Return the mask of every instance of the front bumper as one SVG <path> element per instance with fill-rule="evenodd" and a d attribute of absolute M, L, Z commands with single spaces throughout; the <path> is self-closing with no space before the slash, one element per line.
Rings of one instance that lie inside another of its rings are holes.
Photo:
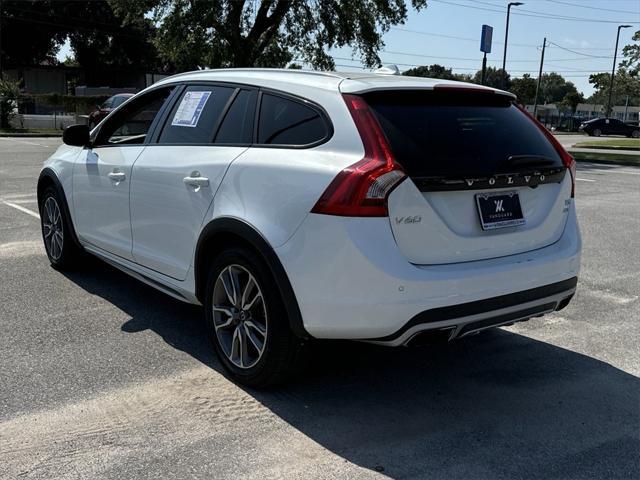
<path fill-rule="evenodd" d="M 400 253 L 392 234 L 388 218 L 349 218 L 310 214 L 290 240 L 275 250 L 290 280 L 303 317 L 304 327 L 311 336 L 319 338 L 371 340 L 394 345 L 404 343 L 412 325 L 405 326 L 425 312 L 443 308 L 455 308 L 473 302 L 485 301 L 573 279 L 579 275 L 581 240 L 573 203 L 561 239 L 551 245 L 525 253 L 486 260 L 444 265 L 413 265 Z M 532 316 L 554 310 L 561 301 L 574 292 L 569 289 L 531 300 L 523 299 L 515 304 L 505 303 L 505 298 L 481 312 L 443 319 L 445 323 L 419 322 L 411 335 L 426 328 L 461 327 L 456 334 L 470 333 L 461 331 L 466 324 L 502 315 L 513 315 L 517 312 Z M 526 318 L 507 318 L 506 323 Z M 545 306 L 539 310 L 526 310 Z"/>

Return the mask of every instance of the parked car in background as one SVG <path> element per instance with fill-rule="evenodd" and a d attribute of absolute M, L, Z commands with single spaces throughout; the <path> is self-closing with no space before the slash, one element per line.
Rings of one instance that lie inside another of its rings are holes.
<path fill-rule="evenodd" d="M 590 136 L 594 136 L 598 137 L 602 135 L 622 135 L 635 138 L 640 138 L 640 127 L 637 125 L 633 125 L 627 124 L 619 120 L 611 118 L 598 118 L 583 122 L 580 126 L 580 130 L 585 132 Z"/>
<path fill-rule="evenodd" d="M 85 252 L 96 255 L 132 276 L 182 301 L 204 305 L 209 338 L 224 367 L 241 383 L 258 386 L 282 381 L 301 365 L 300 356 L 310 339 L 350 339 L 390 346 L 406 345 L 422 334 L 453 339 L 560 310 L 568 304 L 575 292 L 580 265 L 581 242 L 574 202 L 575 162 L 550 132 L 515 104 L 513 94 L 481 86 L 443 80 L 367 73 L 306 72 L 297 70 L 227 69 L 185 73 L 158 82 L 118 108 L 90 133 L 86 125 L 71 126 L 64 133 L 64 144 L 45 163 L 37 187 L 44 243 L 51 264 L 60 270 L 82 261 Z"/>
<path fill-rule="evenodd" d="M 109 98 L 101 105 L 95 110 L 89 114 L 88 123 L 90 129 L 96 126 L 101 121 L 113 110 L 119 106 L 123 103 L 135 94 L 129 93 L 123 93 L 121 94 L 117 94 Z"/>

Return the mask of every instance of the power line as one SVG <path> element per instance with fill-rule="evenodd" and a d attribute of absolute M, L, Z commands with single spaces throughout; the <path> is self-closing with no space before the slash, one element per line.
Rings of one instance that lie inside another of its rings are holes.
<path fill-rule="evenodd" d="M 640 15 L 640 11 L 631 11 L 612 9 L 605 8 L 599 7 L 595 7 L 573 3 L 557 0 L 546 0 L 551 3 L 567 5 L 569 6 L 594 10 L 630 14 L 636 15 Z"/>
<path fill-rule="evenodd" d="M 463 57 L 441 56 L 436 56 L 414 53 L 402 52 L 387 50 L 381 50 L 381 53 L 386 53 L 394 55 L 408 56 L 413 57 L 436 59 L 454 60 L 477 61 L 478 57 L 469 58 Z M 575 57 L 571 58 L 562 58 L 554 59 L 550 60 L 559 62 L 566 61 L 583 61 L 588 60 L 583 57 Z M 540 60 L 534 60 L 514 59 L 509 62 L 522 63 L 538 63 Z M 498 62 L 501 60 L 495 59 L 490 59 L 489 62 Z M 610 59 L 614 57 L 598 57 L 596 58 Z"/>
<path fill-rule="evenodd" d="M 640 22 L 635 22 L 612 20 L 597 19 L 581 17 L 566 16 L 540 13 L 532 10 L 521 9 L 513 12 L 514 15 L 548 19 L 553 20 L 573 21 L 599 23 L 608 23 L 612 24 L 627 23 L 640 23 Z M 487 11 L 504 14 L 504 9 L 489 8 L 453 2 L 446 0 L 432 0 L 430 1 L 451 5 L 479 10 Z M 476 1 L 475 3 L 479 3 L 496 7 L 499 5 L 491 4 L 484 2 Z M 524 12 L 532 12 L 530 13 L 522 13 Z"/>
<path fill-rule="evenodd" d="M 554 69 L 553 72 L 558 73 L 574 73 L 583 72 L 583 75 L 562 75 L 566 77 L 578 77 L 582 78 L 591 74 L 602 73 L 602 72 L 591 70 L 559 70 Z M 353 68 L 368 69 L 361 64 L 361 60 L 345 57 L 332 56 L 332 58 L 336 60 L 355 62 L 360 62 L 360 65 L 352 65 L 336 64 L 336 66 L 340 66 Z M 394 64 L 397 66 L 413 68 L 423 66 L 418 64 L 400 63 L 383 59 L 382 64 Z M 454 70 L 459 70 L 476 72 L 479 68 L 450 66 L 451 67 L 445 67 Z M 509 71 L 515 73 L 538 73 L 538 70 L 526 70 L 516 69 Z"/>
<path fill-rule="evenodd" d="M 595 58 L 599 58 L 610 59 L 614 57 L 610 56 L 601 56 L 588 54 L 576 51 L 559 45 L 553 42 L 548 42 L 551 44 L 563 50 L 579 55 L 586 57 Z"/>
<path fill-rule="evenodd" d="M 399 27 L 391 27 L 390 29 L 392 30 L 421 35 L 445 38 L 475 43 L 479 43 L 477 38 L 464 37 L 424 31 Z M 586 47 L 573 47 L 577 50 L 602 51 L 612 51 L 611 47 L 598 48 Z M 539 44 L 516 43 L 514 42 L 509 44 L 510 46 L 527 47 L 538 48 Z M 495 41 L 494 44 L 501 45 L 504 43 L 502 42 Z"/>

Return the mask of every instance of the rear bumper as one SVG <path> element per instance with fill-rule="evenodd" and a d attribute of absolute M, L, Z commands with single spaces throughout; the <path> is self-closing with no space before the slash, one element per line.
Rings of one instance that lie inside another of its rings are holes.
<path fill-rule="evenodd" d="M 437 308 L 424 311 L 416 315 L 399 330 L 391 335 L 374 339 L 368 339 L 369 342 L 396 346 L 406 344 L 417 335 L 426 331 L 439 330 L 447 330 L 449 340 L 465 336 L 488 328 L 515 323 L 558 310 L 567 305 L 575 292 L 577 281 L 577 276 L 567 280 L 544 286 L 500 296 L 463 304 Z"/>
<path fill-rule="evenodd" d="M 426 329 L 457 328 L 456 335 L 462 335 L 481 328 L 492 318 L 508 323 L 555 310 L 564 298 L 571 296 L 576 285 L 546 294 L 528 297 L 522 293 L 567 281 L 574 282 L 579 273 L 581 240 L 573 203 L 561 239 L 551 245 L 525 253 L 486 260 L 434 266 L 412 264 L 400 253 L 392 234 L 388 218 L 349 218 L 310 214 L 290 240 L 275 250 L 290 280 L 302 314 L 305 329 L 315 338 L 358 339 L 396 345 L 403 343 L 412 335 Z M 448 312 L 446 318 L 432 316 L 444 312 Z M 470 324 L 485 321 L 474 328 Z M 465 308 L 481 308 L 467 312 Z"/>

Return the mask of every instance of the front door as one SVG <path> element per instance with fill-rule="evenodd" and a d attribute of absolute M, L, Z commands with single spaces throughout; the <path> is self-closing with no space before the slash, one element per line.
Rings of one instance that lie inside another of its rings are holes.
<path fill-rule="evenodd" d="M 75 163 L 73 174 L 73 199 L 76 232 L 82 240 L 111 253 L 132 260 L 132 247 L 129 203 L 131 175 L 133 164 L 144 149 L 145 138 L 158 112 L 169 95 L 171 88 L 163 88 L 148 93 L 134 100 L 105 121 L 93 141 L 92 147 L 85 150 Z"/>

